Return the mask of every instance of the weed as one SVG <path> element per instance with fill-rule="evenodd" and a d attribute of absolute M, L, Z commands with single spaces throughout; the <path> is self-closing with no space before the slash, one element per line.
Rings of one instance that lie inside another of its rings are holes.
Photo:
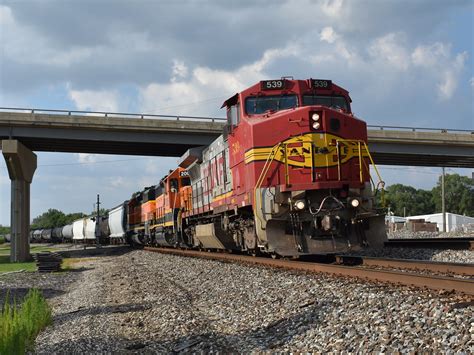
<path fill-rule="evenodd" d="M 45 327 L 51 323 L 52 319 L 50 307 L 38 289 L 31 289 L 25 297 L 22 304 L 17 306 L 15 298 L 12 305 L 8 294 L 0 314 L 0 354 L 23 354 L 31 348 L 38 333 Z"/>

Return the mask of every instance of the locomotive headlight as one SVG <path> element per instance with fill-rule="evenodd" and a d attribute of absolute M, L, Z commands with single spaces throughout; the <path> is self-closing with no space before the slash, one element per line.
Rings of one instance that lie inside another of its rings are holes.
<path fill-rule="evenodd" d="M 298 210 L 303 210 L 305 208 L 306 204 L 304 200 L 298 200 L 294 203 L 294 207 Z"/>
<path fill-rule="evenodd" d="M 317 121 L 320 119 L 320 115 L 317 113 L 313 113 L 312 118 L 312 120 Z"/>
<path fill-rule="evenodd" d="M 356 208 L 360 205 L 360 201 L 357 199 L 352 199 L 350 202 L 351 206 L 355 208 Z"/>
<path fill-rule="evenodd" d="M 318 122 L 314 122 L 312 125 L 313 128 L 315 129 L 319 129 L 320 125 L 320 123 Z"/>

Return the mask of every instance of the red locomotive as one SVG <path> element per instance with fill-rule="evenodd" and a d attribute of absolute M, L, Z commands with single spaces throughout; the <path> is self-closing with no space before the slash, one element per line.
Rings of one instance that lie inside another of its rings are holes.
<path fill-rule="evenodd" d="M 178 168 L 162 180 L 160 184 L 133 196 L 129 203 L 129 222 L 128 233 L 136 242 L 148 244 L 234 250 L 285 256 L 346 251 L 367 246 L 379 246 L 385 241 L 384 216 L 374 208 L 374 194 L 379 186 L 374 186 L 370 176 L 369 163 L 373 163 L 367 147 L 367 124 L 353 116 L 350 105 L 351 100 L 347 91 L 328 80 L 297 80 L 283 78 L 278 80 L 262 81 L 226 100 L 222 107 L 226 107 L 228 121 L 223 134 L 208 146 L 190 149 L 181 157 Z"/>

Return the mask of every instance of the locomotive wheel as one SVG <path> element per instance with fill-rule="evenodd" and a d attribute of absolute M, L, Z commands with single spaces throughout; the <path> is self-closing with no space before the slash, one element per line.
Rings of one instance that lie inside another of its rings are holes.
<path fill-rule="evenodd" d="M 244 229 L 243 236 L 245 247 L 246 248 L 248 253 L 254 257 L 259 256 L 260 252 L 257 246 L 257 237 L 256 235 L 254 226 L 252 226 Z"/>

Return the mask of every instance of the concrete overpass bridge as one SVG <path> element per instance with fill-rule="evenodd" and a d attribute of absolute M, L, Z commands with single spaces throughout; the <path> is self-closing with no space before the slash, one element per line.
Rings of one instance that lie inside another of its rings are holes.
<path fill-rule="evenodd" d="M 158 156 L 181 156 L 188 148 L 208 144 L 221 134 L 226 121 L 224 118 L 210 117 L 175 116 L 98 112 L 49 110 L 33 110 L 0 108 L 0 139 L 17 139 L 32 151 L 69 152 Z M 459 130 L 369 125 L 368 138 L 369 148 L 376 164 L 385 165 L 433 166 L 474 168 L 474 130 Z"/>
<path fill-rule="evenodd" d="M 189 148 L 208 144 L 221 134 L 226 121 L 222 118 L 98 112 L 0 108 L 0 139 L 10 178 L 12 182 L 11 232 L 12 238 L 11 261 L 25 261 L 29 256 L 29 238 L 30 185 L 37 165 L 37 158 L 33 151 L 91 153 L 161 156 L 180 156 Z M 369 148 L 376 164 L 474 168 L 474 131 L 402 127 L 378 126 L 369 126 L 368 137 Z"/>

